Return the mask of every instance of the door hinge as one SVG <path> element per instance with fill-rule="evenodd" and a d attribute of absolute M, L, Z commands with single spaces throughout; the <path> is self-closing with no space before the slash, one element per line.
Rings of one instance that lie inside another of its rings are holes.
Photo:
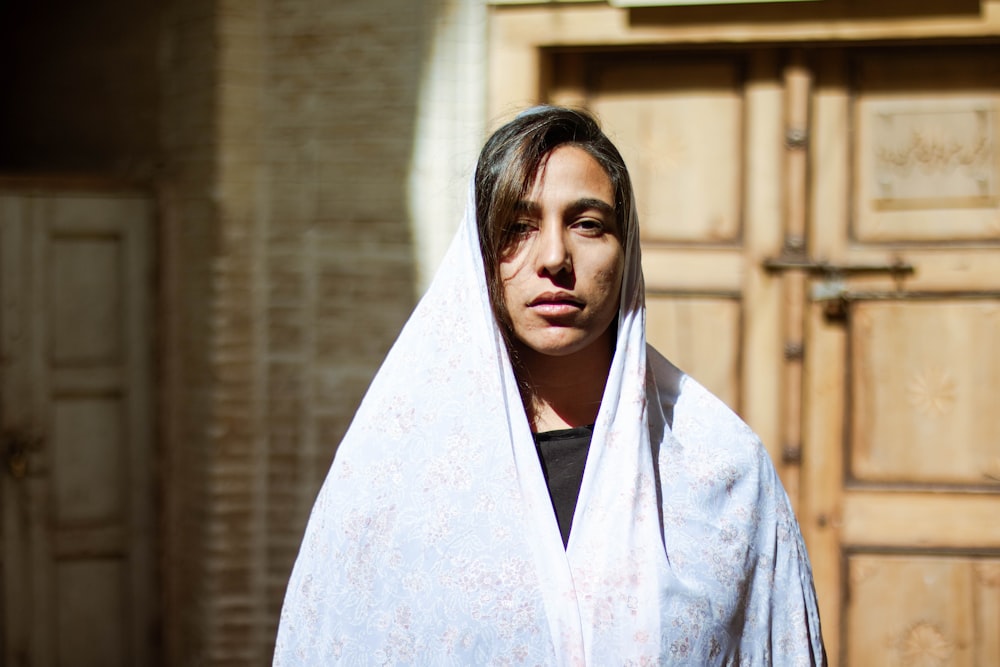
<path fill-rule="evenodd" d="M 807 129 L 799 127 L 789 127 L 785 133 L 785 147 L 791 150 L 800 150 L 806 148 L 808 144 L 809 135 Z"/>
<path fill-rule="evenodd" d="M 801 464 L 802 456 L 801 446 L 796 444 L 787 444 L 782 448 L 781 455 L 782 464 L 795 465 Z"/>

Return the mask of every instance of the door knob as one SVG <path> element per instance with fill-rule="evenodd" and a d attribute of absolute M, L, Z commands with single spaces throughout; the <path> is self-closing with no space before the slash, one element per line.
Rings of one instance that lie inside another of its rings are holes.
<path fill-rule="evenodd" d="M 3 435 L 3 449 L 8 471 L 14 479 L 21 479 L 25 477 L 28 471 L 29 454 L 40 442 L 39 438 L 28 436 L 20 431 L 5 431 Z"/>

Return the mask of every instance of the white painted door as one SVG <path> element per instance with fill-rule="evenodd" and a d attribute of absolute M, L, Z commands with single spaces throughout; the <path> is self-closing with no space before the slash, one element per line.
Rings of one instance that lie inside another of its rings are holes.
<path fill-rule="evenodd" d="M 153 483 L 151 447 L 154 430 L 150 387 L 151 203 L 148 198 L 129 194 L 35 191 L 0 189 L 0 431 L 4 470 L 0 476 L 0 558 L 2 562 L 2 664 L 13 667 L 154 665 L 151 648 L 155 635 Z"/>

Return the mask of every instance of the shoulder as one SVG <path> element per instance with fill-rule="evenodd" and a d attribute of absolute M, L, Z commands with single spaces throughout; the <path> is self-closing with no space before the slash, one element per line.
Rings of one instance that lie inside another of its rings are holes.
<path fill-rule="evenodd" d="M 683 372 L 649 345 L 647 353 L 649 379 L 647 383 L 647 403 L 649 407 L 651 432 L 655 423 L 662 421 L 664 436 L 655 438 L 673 444 L 687 455 L 717 461 L 728 458 L 742 468 L 757 469 L 762 465 L 769 466 L 770 462 L 759 438 L 734 411 L 691 376 Z"/>
<path fill-rule="evenodd" d="M 669 498 L 678 523 L 687 523 L 693 519 L 703 521 L 708 525 L 730 525 L 741 533 L 752 534 L 768 526 L 773 529 L 783 522 L 787 501 L 769 455 L 758 437 L 738 415 L 692 377 L 686 374 L 650 348 L 648 354 L 650 379 L 647 384 L 647 400 L 651 443 L 658 461 L 664 498 Z"/>

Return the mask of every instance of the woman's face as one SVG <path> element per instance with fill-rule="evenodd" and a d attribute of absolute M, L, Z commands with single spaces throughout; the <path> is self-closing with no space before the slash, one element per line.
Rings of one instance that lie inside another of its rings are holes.
<path fill-rule="evenodd" d="M 513 246 L 503 253 L 499 267 L 505 303 L 517 344 L 544 355 L 565 356 L 602 344 L 605 353 L 611 344 L 610 325 L 617 315 L 624 262 L 624 254 L 614 208 L 614 191 L 610 178 L 597 161 L 580 147 L 564 145 L 553 150 L 541 164 L 526 198 L 521 204 L 517 222 L 518 233 Z"/>

